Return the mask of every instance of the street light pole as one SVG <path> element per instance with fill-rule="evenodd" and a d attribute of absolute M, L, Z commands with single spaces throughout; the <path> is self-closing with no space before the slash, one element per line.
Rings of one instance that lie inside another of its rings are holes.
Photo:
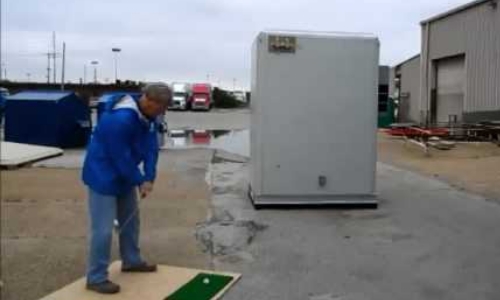
<path fill-rule="evenodd" d="M 66 60 L 65 56 L 66 50 L 66 46 L 65 42 L 63 42 L 63 46 L 62 63 L 62 67 L 61 84 L 61 90 L 64 91 L 65 79 L 65 60 Z"/>
<path fill-rule="evenodd" d="M 87 66 L 88 65 L 84 64 L 83 77 L 83 84 L 86 84 L 87 82 Z"/>
<path fill-rule="evenodd" d="M 91 61 L 91 64 L 94 65 L 94 83 L 97 84 L 97 66 L 99 62 L 97 61 Z"/>
<path fill-rule="evenodd" d="M 118 79 L 118 53 L 122 52 L 121 51 L 121 48 L 112 48 L 112 52 L 114 53 L 114 57 L 115 73 L 115 84 L 117 83 Z"/>

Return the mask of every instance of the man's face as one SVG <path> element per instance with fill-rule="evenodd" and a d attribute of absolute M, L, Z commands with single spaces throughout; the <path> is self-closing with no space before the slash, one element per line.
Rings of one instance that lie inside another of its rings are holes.
<path fill-rule="evenodd" d="M 147 117 L 151 119 L 155 118 L 160 115 L 166 112 L 167 108 L 167 103 L 156 101 L 153 100 L 144 95 L 144 104 L 142 108 L 142 111 L 146 116 Z"/>

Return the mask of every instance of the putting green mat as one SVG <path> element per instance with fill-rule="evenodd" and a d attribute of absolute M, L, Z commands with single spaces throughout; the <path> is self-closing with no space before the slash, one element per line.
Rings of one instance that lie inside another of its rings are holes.
<path fill-rule="evenodd" d="M 215 300 L 219 299 L 240 279 L 241 275 L 236 273 L 216 272 L 205 270 L 185 268 L 166 265 L 158 265 L 158 271 L 153 273 L 125 273 L 121 272 L 121 262 L 114 262 L 109 269 L 109 279 L 122 287 L 120 293 L 112 295 L 102 295 L 85 289 L 85 278 L 80 279 L 41 299 L 44 300 L 164 300 L 162 299 L 175 300 L 185 299 L 194 300 Z"/>
<path fill-rule="evenodd" d="M 219 275 L 215 274 L 199 273 L 199 274 L 172 294 L 163 300 L 209 300 L 211 299 L 225 288 L 234 278 L 230 276 Z"/>

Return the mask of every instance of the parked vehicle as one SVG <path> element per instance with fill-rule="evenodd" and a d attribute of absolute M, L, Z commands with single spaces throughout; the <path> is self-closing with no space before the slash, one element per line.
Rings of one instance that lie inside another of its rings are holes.
<path fill-rule="evenodd" d="M 231 94 L 233 95 L 235 99 L 243 103 L 246 103 L 247 101 L 246 93 L 243 91 L 233 91 Z"/>
<path fill-rule="evenodd" d="M 191 88 L 189 84 L 185 83 L 173 83 L 172 85 L 173 95 L 172 100 L 169 106 L 169 109 L 174 110 L 176 109 L 185 110 L 189 109 L 191 102 L 190 104 L 191 96 Z"/>
<path fill-rule="evenodd" d="M 202 83 L 197 84 L 192 84 L 192 91 L 191 110 L 205 110 L 207 111 L 211 109 L 213 101 L 212 98 L 212 88 L 210 84 Z"/>
<path fill-rule="evenodd" d="M 194 130 L 191 135 L 192 144 L 197 145 L 209 145 L 211 140 L 211 135 L 210 131 L 206 130 Z"/>

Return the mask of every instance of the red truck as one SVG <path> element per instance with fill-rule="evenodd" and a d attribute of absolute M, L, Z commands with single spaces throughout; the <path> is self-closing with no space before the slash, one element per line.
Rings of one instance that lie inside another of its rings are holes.
<path fill-rule="evenodd" d="M 210 110 L 212 107 L 212 89 L 210 84 L 202 83 L 192 84 L 192 89 L 191 110 Z"/>

